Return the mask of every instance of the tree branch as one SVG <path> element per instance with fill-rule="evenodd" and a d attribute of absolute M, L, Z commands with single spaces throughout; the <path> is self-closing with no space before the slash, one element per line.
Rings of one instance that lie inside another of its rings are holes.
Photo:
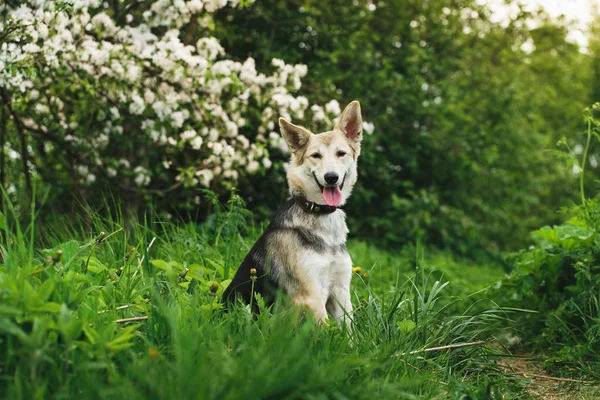
<path fill-rule="evenodd" d="M 192 15 L 184 36 L 184 42 L 183 40 L 184 45 L 191 45 L 194 43 L 194 39 L 195 39 L 198 26 L 198 22 L 199 14 L 196 13 Z"/>
<path fill-rule="evenodd" d="M 13 109 L 11 104 L 11 100 L 7 93 L 5 89 L 0 88 L 0 94 L 14 120 L 14 123 L 18 133 L 21 147 L 22 154 L 21 156 L 23 167 L 26 186 L 30 196 L 33 195 L 30 172 L 29 169 L 29 158 L 27 146 L 27 141 L 23 129 L 24 128 L 22 123 L 15 111 Z"/>
<path fill-rule="evenodd" d="M 5 107 L 0 107 L 1 111 L 0 122 L 0 187 L 4 188 L 5 176 L 5 146 L 7 133 L 6 112 Z M 2 207 L 3 201 L 3 194 L 0 189 L 0 207 Z"/>

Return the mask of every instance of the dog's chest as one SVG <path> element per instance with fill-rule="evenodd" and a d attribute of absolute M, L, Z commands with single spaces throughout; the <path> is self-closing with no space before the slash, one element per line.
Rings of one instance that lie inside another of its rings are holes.
<path fill-rule="evenodd" d="M 321 286 L 323 290 L 328 290 L 333 286 L 344 285 L 348 284 L 351 277 L 351 270 L 352 266 L 351 259 L 346 248 L 346 241 L 348 230 L 345 221 L 345 216 L 341 211 L 338 215 L 333 214 L 318 219 L 316 223 L 312 226 L 313 232 L 324 244 L 322 251 L 315 251 L 308 248 L 301 256 L 304 260 L 303 265 L 304 273 L 310 276 L 310 281 Z"/>
<path fill-rule="evenodd" d="M 335 287 L 344 287 L 349 286 L 351 278 L 352 265 L 350 257 L 347 251 L 341 248 L 331 252 L 323 253 L 307 252 L 305 255 L 305 262 L 301 263 L 299 273 L 305 276 L 300 279 L 312 287 L 310 292 L 317 293 L 321 293 L 326 296 Z"/>
<path fill-rule="evenodd" d="M 345 214 L 341 209 L 332 214 L 319 216 L 318 217 L 310 216 L 307 218 L 304 214 L 294 219 L 294 225 L 303 227 L 307 229 L 319 239 L 325 246 L 333 249 L 340 248 L 340 246 L 345 246 L 348 230 L 345 220 Z"/>

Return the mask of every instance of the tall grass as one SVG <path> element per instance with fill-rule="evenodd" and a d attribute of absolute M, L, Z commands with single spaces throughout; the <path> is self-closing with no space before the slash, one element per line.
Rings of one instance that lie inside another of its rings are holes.
<path fill-rule="evenodd" d="M 281 302 L 255 316 L 242 304 L 223 314 L 217 300 L 260 229 L 253 227 L 240 199 L 234 196 L 227 205 L 216 205 L 215 215 L 203 226 L 173 224 L 150 217 L 140 223 L 126 225 L 119 211 L 113 219 L 89 213 L 87 229 L 62 223 L 37 228 L 34 215 L 24 224 L 20 224 L 9 204 L 0 218 L 1 239 L 0 290 L 0 397 L 14 399 L 79 398 L 301 399 L 384 398 L 497 398 L 519 390 L 520 382 L 504 375 L 495 362 L 503 353 L 498 346 L 482 345 L 423 353 L 426 348 L 483 340 L 492 343 L 496 332 L 507 325 L 507 312 L 496 307 L 474 307 L 455 313 L 456 296 L 446 294 L 448 287 L 435 273 L 414 268 L 415 260 L 405 259 L 405 272 L 392 271 L 399 261 L 380 251 L 381 259 L 390 261 L 377 266 L 384 276 L 395 276 L 386 283 L 370 286 L 377 276 L 375 265 L 362 265 L 362 271 L 371 271 L 371 276 L 356 275 L 352 286 L 355 310 L 351 327 L 341 329 L 335 323 L 321 326 L 309 320 L 301 322 L 295 310 Z M 363 244 L 351 242 L 350 251 L 367 261 L 375 250 L 365 253 Z"/>

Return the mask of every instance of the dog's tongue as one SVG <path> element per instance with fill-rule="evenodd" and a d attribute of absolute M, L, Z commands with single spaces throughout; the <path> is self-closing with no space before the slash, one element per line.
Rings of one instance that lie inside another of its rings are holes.
<path fill-rule="evenodd" d="M 325 187 L 323 191 L 323 198 L 326 204 L 330 206 L 335 206 L 339 205 L 342 199 L 342 194 L 340 188 L 337 186 L 333 187 Z"/>

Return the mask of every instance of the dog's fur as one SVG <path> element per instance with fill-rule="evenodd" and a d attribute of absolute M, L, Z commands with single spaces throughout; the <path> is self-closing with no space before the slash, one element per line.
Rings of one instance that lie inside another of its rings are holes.
<path fill-rule="evenodd" d="M 343 210 L 338 209 L 329 214 L 316 214 L 305 210 L 297 204 L 295 198 L 304 198 L 318 206 L 324 203 L 323 187 L 341 188 L 341 199 L 338 206 L 345 204 L 357 179 L 357 159 L 360 153 L 360 144 L 362 137 L 362 117 L 359 103 L 354 101 L 346 107 L 333 131 L 315 134 L 282 118 L 278 121 L 281 131 L 292 153 L 290 165 L 286 173 L 292 198 L 278 211 L 266 230 L 245 258 L 223 296 L 224 302 L 232 302 L 238 295 L 249 303 L 252 291 L 252 268 L 257 272 L 253 290 L 272 302 L 275 289 L 281 289 L 290 296 L 293 304 L 308 308 L 319 322 L 327 319 L 328 312 L 335 319 L 343 319 L 351 313 L 350 285 L 352 270 L 352 262 L 345 243 L 348 231 Z M 325 181 L 325 173 L 336 173 L 339 179 L 334 183 Z"/>

